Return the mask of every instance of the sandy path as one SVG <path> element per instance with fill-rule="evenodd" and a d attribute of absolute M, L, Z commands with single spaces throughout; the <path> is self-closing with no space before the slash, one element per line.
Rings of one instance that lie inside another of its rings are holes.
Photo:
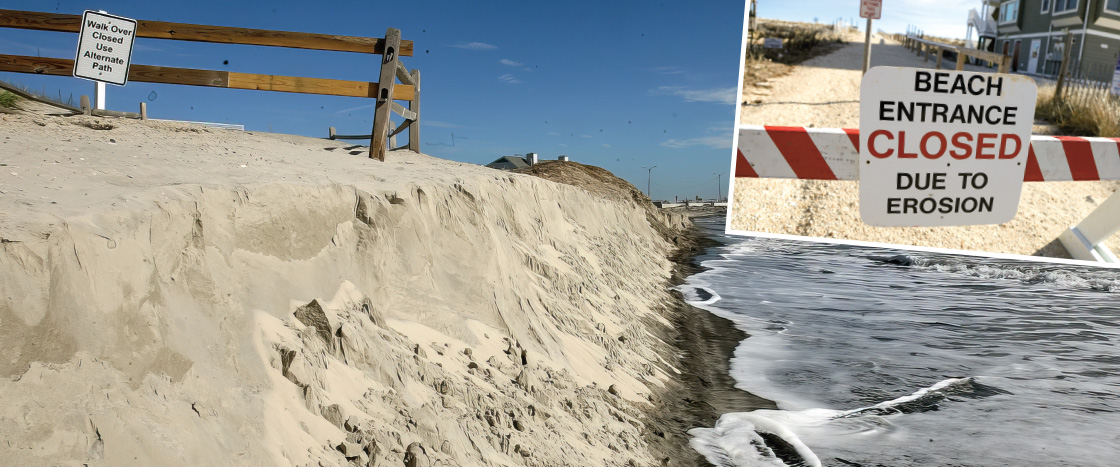
<path fill-rule="evenodd" d="M 729 227 L 738 230 L 870 241 L 898 244 L 1068 258 L 1068 254 L 1055 239 L 1070 225 L 1075 225 L 1120 186 L 1119 182 L 1063 182 L 1029 183 L 1024 186 L 1018 214 L 1012 221 L 1000 225 L 933 228 L 884 228 L 867 226 L 860 221 L 858 206 L 858 184 L 852 181 L 836 182 L 741 178 L 734 181 L 734 202 L 731 209 Z M 787 76 L 771 81 L 769 89 L 744 89 L 740 123 L 749 124 L 858 128 L 859 91 L 863 46 L 861 41 L 851 43 L 830 54 L 806 61 Z M 892 40 L 873 36 L 872 66 L 934 67 L 933 57 L 929 63 Z M 1105 243 L 1114 251 L 1120 249 L 1120 238 L 1114 237 Z M 983 72 L 987 69 L 969 65 L 965 69 Z M 955 63 L 945 60 L 943 67 L 951 70 Z"/>

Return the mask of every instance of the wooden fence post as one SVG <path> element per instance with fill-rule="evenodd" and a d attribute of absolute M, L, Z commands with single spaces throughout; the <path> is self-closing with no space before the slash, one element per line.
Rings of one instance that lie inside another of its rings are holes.
<path fill-rule="evenodd" d="M 420 151 L 420 104 L 421 88 L 420 73 L 418 69 L 413 69 L 411 73 L 415 91 L 413 100 L 409 102 L 409 110 L 415 113 L 416 119 L 410 124 L 409 131 L 409 135 L 408 150 L 419 153 Z"/>
<path fill-rule="evenodd" d="M 80 105 L 82 112 L 86 115 L 91 115 L 91 111 L 90 100 L 87 94 L 80 97 Z"/>
<path fill-rule="evenodd" d="M 143 120 L 147 120 L 147 106 L 146 102 L 141 102 L 140 105 L 140 119 Z"/>
<path fill-rule="evenodd" d="M 400 45 L 400 30 L 389 27 L 385 36 L 385 44 L 378 85 L 369 157 L 384 161 L 386 149 L 386 140 L 388 136 L 392 103 L 393 103 L 393 91 L 398 63 L 398 53 Z"/>
<path fill-rule="evenodd" d="M 936 62 L 936 69 L 939 69 L 938 70 L 942 69 L 942 60 L 944 52 L 942 48 L 938 47 L 939 48 L 936 48 L 937 57 Z"/>
<path fill-rule="evenodd" d="M 958 71 L 963 71 L 965 63 L 967 56 L 963 52 L 963 47 L 958 47 L 957 52 L 957 57 L 955 69 Z"/>
<path fill-rule="evenodd" d="M 1062 98 L 1062 94 L 1069 62 L 1070 54 L 1072 47 L 1072 32 L 1067 32 L 1066 38 L 1064 43 L 1063 58 L 1060 67 L 1056 90 L 1056 97 L 1060 102 Z"/>

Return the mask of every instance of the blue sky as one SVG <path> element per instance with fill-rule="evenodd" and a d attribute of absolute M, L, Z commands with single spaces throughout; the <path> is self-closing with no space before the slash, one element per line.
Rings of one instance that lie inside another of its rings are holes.
<path fill-rule="evenodd" d="M 901 33 L 906 31 L 907 25 L 916 25 L 928 34 L 950 38 L 964 38 L 967 30 L 968 10 L 975 8 L 979 13 L 982 4 L 981 0 L 883 0 L 883 7 L 881 19 L 874 22 L 873 29 Z M 759 17 L 796 21 L 813 22 L 815 18 L 822 22 L 831 23 L 842 17 L 845 21 L 855 21 L 862 31 L 867 21 L 858 17 L 861 0 L 757 0 L 756 13 Z"/>
<path fill-rule="evenodd" d="M 725 195 L 729 168 L 744 7 L 743 0 L 692 2 L 505 1 L 501 2 L 323 2 L 293 1 L 253 2 L 225 1 L 166 2 L 131 0 L 76 1 L 5 0 L 5 9 L 81 14 L 86 8 L 137 19 L 348 35 L 382 37 L 387 27 L 400 28 L 403 39 L 416 41 L 415 56 L 403 58 L 405 65 L 422 70 L 422 151 L 437 157 L 484 164 L 502 155 L 535 151 L 545 160 L 564 154 L 579 162 L 604 167 L 645 190 L 648 166 L 653 165 L 653 197 L 660 199 L 691 196 L 716 197 L 718 177 Z M 108 109 L 135 111 L 140 101 L 148 101 L 150 117 L 244 124 L 247 129 L 325 137 L 329 125 L 344 134 L 370 133 L 373 109 L 369 99 L 152 84 L 135 82 L 123 87 L 108 86 Z M 137 38 L 132 63 L 282 75 L 377 81 L 379 56 L 371 55 Z M 0 53 L 73 58 L 77 34 L 0 29 Z M 92 94 L 93 83 L 73 78 L 0 73 L 0 78 L 65 97 Z"/>

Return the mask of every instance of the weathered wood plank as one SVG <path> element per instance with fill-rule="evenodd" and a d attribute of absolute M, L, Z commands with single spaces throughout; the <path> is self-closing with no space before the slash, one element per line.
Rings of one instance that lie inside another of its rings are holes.
<path fill-rule="evenodd" d="M 415 83 L 413 82 L 408 70 L 402 63 L 398 61 L 396 71 L 396 76 L 403 84 L 414 85 Z"/>
<path fill-rule="evenodd" d="M 309 78 L 252 74 L 221 71 L 140 65 L 136 64 L 130 66 L 129 81 L 258 90 L 373 98 L 378 88 L 378 83 L 315 78 Z M 0 55 L 0 71 L 61 76 L 72 76 L 73 60 L 68 59 L 5 55 Z M 393 90 L 393 99 L 410 100 L 414 97 L 414 85 L 398 85 Z"/>
<path fill-rule="evenodd" d="M 400 104 L 396 102 L 392 102 L 391 107 L 392 111 L 396 113 L 402 117 L 409 120 L 416 120 L 416 113 L 409 110 Z"/>
<path fill-rule="evenodd" d="M 390 132 L 389 136 L 394 136 L 400 133 L 409 127 L 413 122 L 412 120 L 405 120 L 395 129 L 391 132 Z"/>
<path fill-rule="evenodd" d="M 226 87 L 227 72 L 166 67 L 138 65 L 131 65 L 129 77 L 131 81 L 163 83 L 218 87 Z M 59 76 L 71 76 L 75 61 L 69 59 L 7 55 L 0 55 L 0 71 Z"/>
<path fill-rule="evenodd" d="M 383 54 L 385 39 L 362 37 L 255 29 L 142 20 L 138 20 L 136 37 L 219 43 L 224 43 L 363 53 Z M 81 15 L 47 13 L 0 9 L 0 27 L 23 29 L 76 33 L 80 31 Z M 413 41 L 401 41 L 398 52 L 402 56 L 413 56 Z"/>
<path fill-rule="evenodd" d="M 414 88 L 414 96 L 408 103 L 408 108 L 415 113 L 415 121 L 411 122 L 409 129 L 409 141 L 408 146 L 409 150 L 419 153 L 420 151 L 420 84 L 420 71 L 414 68 L 411 73 L 412 81 Z"/>
<path fill-rule="evenodd" d="M 384 161 L 386 149 L 386 141 L 389 130 L 392 99 L 394 92 L 398 59 L 397 49 L 400 43 L 400 31 L 390 27 L 385 34 L 386 45 L 380 69 L 379 84 L 377 93 L 369 157 Z"/>
<path fill-rule="evenodd" d="M 378 83 L 316 78 L 296 77 L 229 72 L 229 88 L 313 94 L 374 98 L 378 87 Z M 393 99 L 410 100 L 413 96 L 414 87 L 402 85 L 394 88 Z"/>

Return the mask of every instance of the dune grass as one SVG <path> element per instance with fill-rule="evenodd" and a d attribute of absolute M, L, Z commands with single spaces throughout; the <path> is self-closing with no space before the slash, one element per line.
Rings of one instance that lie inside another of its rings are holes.
<path fill-rule="evenodd" d="M 829 46 L 843 42 L 843 35 L 837 33 L 831 24 L 801 23 L 759 19 L 757 23 L 757 30 L 754 34 L 755 42 L 747 57 L 748 61 L 766 59 L 776 62 L 788 64 L 795 64 L 810 58 L 832 50 Z M 767 49 L 762 46 L 765 38 L 782 39 L 783 43 L 782 49 Z"/>
<path fill-rule="evenodd" d="M 1039 88 L 1036 106 L 1036 118 L 1048 121 L 1059 127 L 1064 134 L 1078 136 L 1120 137 L 1120 99 L 1110 94 L 1108 88 L 1098 89 L 1073 87 L 1059 99 L 1054 85 L 1044 85 Z"/>
<path fill-rule="evenodd" d="M 5 91 L 0 92 L 0 107 L 3 107 L 13 109 L 18 109 L 17 102 L 19 101 L 19 97 L 12 93 Z"/>

